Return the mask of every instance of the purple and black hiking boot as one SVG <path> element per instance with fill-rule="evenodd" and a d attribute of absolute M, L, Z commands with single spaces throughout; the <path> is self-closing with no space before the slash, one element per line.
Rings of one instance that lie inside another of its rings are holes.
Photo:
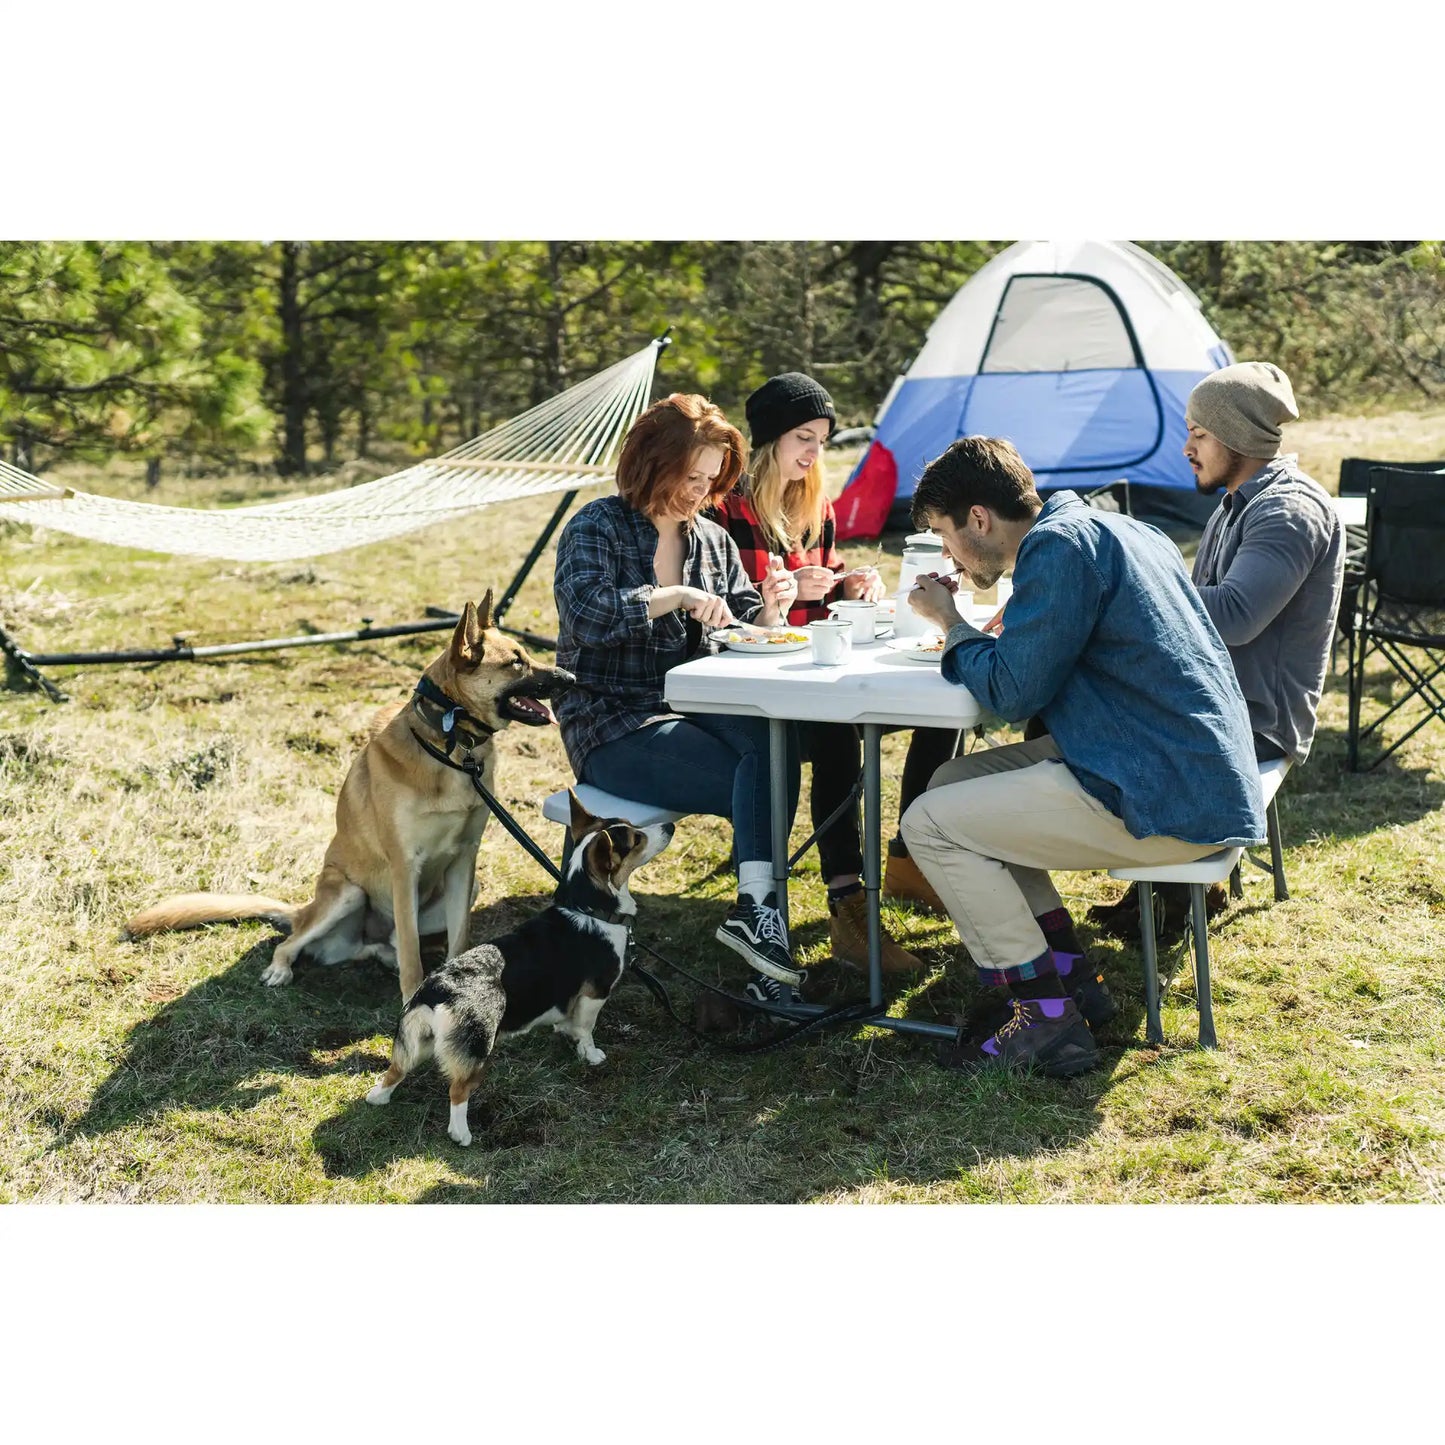
<path fill-rule="evenodd" d="M 1034 1069 L 1049 1077 L 1068 1078 L 1097 1067 L 1100 1058 L 1092 1034 L 1072 998 L 1015 999 L 1011 1000 L 1012 1015 L 995 1033 L 981 1040 L 966 1038 L 963 1026 L 954 1040 L 939 1046 L 938 1063 L 947 1068 L 970 1070 L 993 1066 L 1002 1066 L 1020 1070 Z"/>
<path fill-rule="evenodd" d="M 1101 972 L 1082 955 L 1054 952 L 1053 959 L 1057 973 L 1066 991 L 1071 995 L 1087 1025 L 1092 1029 L 1097 1029 L 1112 1020 L 1120 1011 L 1109 990 Z"/>

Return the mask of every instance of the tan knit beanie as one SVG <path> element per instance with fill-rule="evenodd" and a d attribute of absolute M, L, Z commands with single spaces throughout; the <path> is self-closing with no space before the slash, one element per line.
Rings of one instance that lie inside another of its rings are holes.
<path fill-rule="evenodd" d="M 1281 425 L 1299 416 L 1289 378 L 1275 364 L 1247 361 L 1220 369 L 1199 382 L 1189 396 L 1186 412 L 1187 423 L 1202 428 L 1232 450 L 1250 458 L 1266 459 L 1276 457 L 1281 451 Z"/>

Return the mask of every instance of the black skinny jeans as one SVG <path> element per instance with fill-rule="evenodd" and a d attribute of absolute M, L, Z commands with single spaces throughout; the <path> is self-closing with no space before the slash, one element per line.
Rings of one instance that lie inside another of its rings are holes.
<path fill-rule="evenodd" d="M 812 763 L 811 816 L 814 829 L 841 803 L 857 780 L 862 764 L 861 729 L 850 723 L 799 723 L 799 733 L 803 754 Z M 955 755 L 960 737 L 959 730 L 916 728 L 913 733 L 906 758 L 901 787 L 900 814 L 925 790 L 935 769 Z M 863 872 L 860 831 L 860 812 L 857 802 L 817 839 L 822 879 Z M 886 733 L 901 730 L 887 727 Z"/>

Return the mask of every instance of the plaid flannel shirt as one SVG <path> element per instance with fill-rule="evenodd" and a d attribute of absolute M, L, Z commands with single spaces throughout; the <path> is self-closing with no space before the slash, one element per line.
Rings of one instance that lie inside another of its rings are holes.
<path fill-rule="evenodd" d="M 725 496 L 721 505 L 707 514 L 726 528 L 736 546 L 745 572 L 754 583 L 759 582 L 767 570 L 768 554 L 776 551 L 776 544 L 769 542 L 742 486 Z M 790 572 L 805 566 L 823 566 L 841 574 L 845 565 L 835 546 L 835 515 L 831 501 L 824 496 L 821 535 L 817 540 L 806 534 L 799 548 L 784 555 L 784 564 Z M 811 603 L 798 602 L 789 610 L 787 622 L 796 626 L 827 617 L 828 602 L 842 596 L 838 585 L 823 598 Z"/>
<path fill-rule="evenodd" d="M 591 501 L 574 515 L 561 534 L 556 554 L 554 590 L 559 620 L 557 665 L 575 674 L 578 684 L 560 694 L 555 707 L 565 748 L 579 780 L 591 750 L 650 723 L 679 716 L 665 707 L 664 676 L 673 667 L 706 648 L 700 626 L 679 609 L 649 619 L 648 604 L 658 583 L 654 566 L 658 532 L 650 520 L 615 494 Z M 682 583 L 725 598 L 735 618 L 749 622 L 763 609 L 762 597 L 748 579 L 730 536 L 715 523 L 699 517 L 688 531 Z"/>

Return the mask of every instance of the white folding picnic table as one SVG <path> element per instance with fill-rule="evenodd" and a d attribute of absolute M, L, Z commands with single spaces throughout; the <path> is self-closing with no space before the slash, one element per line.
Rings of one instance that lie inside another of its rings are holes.
<path fill-rule="evenodd" d="M 773 875 L 780 909 L 787 920 L 788 817 L 785 757 L 788 722 L 795 720 L 860 724 L 864 751 L 864 888 L 867 907 L 870 999 L 874 1005 L 882 1003 L 880 895 L 881 812 L 881 737 L 888 726 L 970 728 L 989 717 L 966 689 L 943 680 L 938 665 L 911 661 L 879 641 L 872 646 L 854 649 L 847 663 L 829 668 L 814 664 L 811 649 L 772 655 L 726 651 L 677 666 L 666 675 L 665 696 L 669 707 L 680 713 L 696 712 L 767 717 L 770 723 Z M 876 1024 L 902 1031 L 952 1037 L 955 1030 L 935 1023 L 879 1017 Z M 981 624 L 995 609 L 984 607 L 974 609 L 974 620 Z"/>

